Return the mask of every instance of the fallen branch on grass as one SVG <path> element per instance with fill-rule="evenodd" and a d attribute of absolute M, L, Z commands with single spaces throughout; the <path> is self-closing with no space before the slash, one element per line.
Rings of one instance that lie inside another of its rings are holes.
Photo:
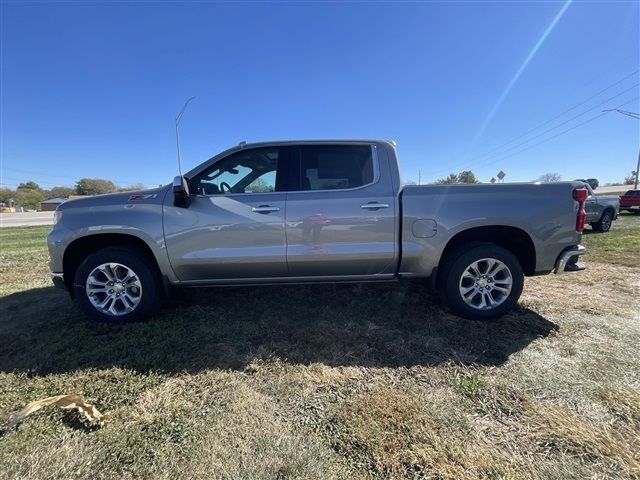
<path fill-rule="evenodd" d="M 11 429 L 20 423 L 27 416 L 45 407 L 52 405 L 56 405 L 64 409 L 76 409 L 83 414 L 87 422 L 101 426 L 111 420 L 109 414 L 103 414 L 90 404 L 86 403 L 82 395 L 76 394 L 69 394 L 46 398 L 32 402 L 27 405 L 21 410 L 11 415 L 9 422 L 5 427 L 6 430 Z"/>

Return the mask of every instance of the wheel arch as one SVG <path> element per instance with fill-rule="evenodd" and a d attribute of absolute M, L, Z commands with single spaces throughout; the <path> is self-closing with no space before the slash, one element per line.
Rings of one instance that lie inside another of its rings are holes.
<path fill-rule="evenodd" d="M 528 233 L 518 227 L 510 226 L 480 226 L 467 229 L 460 232 L 453 236 L 447 243 L 440 258 L 440 264 L 446 261 L 452 252 L 466 244 L 473 242 L 484 242 L 496 244 L 508 250 L 515 255 L 523 269 L 525 275 L 530 276 L 535 275 L 536 261 L 536 251 L 534 243 Z"/>
<path fill-rule="evenodd" d="M 91 254 L 108 247 L 127 246 L 133 247 L 145 254 L 152 263 L 158 275 L 160 275 L 160 269 L 156 258 L 152 250 L 144 240 L 134 235 L 117 233 L 99 233 L 80 237 L 71 242 L 65 249 L 63 257 L 63 278 L 67 289 L 73 298 L 74 292 L 73 283 L 76 272 L 81 263 Z"/>
<path fill-rule="evenodd" d="M 609 206 L 605 207 L 600 218 L 601 220 L 602 218 L 606 212 L 607 212 L 611 213 L 612 219 L 613 220 L 615 216 L 615 208 L 612 206 Z"/>

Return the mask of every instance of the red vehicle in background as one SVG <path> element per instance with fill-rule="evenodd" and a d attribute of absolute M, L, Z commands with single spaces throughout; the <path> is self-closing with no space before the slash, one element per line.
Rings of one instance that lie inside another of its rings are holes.
<path fill-rule="evenodd" d="M 628 190 L 624 195 L 620 195 L 620 210 L 629 210 L 630 212 L 634 210 L 637 212 L 640 211 L 640 190 Z"/>
<path fill-rule="evenodd" d="M 631 211 L 635 210 L 636 212 L 640 211 L 640 190 L 628 190 L 625 194 L 620 196 L 620 210 L 626 210 Z"/>

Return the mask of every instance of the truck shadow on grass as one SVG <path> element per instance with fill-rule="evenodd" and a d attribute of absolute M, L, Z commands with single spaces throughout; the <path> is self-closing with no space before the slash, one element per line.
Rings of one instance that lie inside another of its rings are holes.
<path fill-rule="evenodd" d="M 53 288 L 30 289 L 4 297 L 0 304 L 0 372 L 17 371 L 35 375 L 76 371 L 80 369 L 120 367 L 142 372 L 153 371 L 169 373 L 217 368 L 241 369 L 256 359 L 279 358 L 291 364 L 316 362 L 332 366 L 403 367 L 436 365 L 448 362 L 482 365 L 499 365 L 536 339 L 546 337 L 559 327 L 530 309 L 519 308 L 501 319 L 485 322 L 466 321 L 446 312 L 435 295 L 427 291 L 424 283 L 416 281 L 404 284 L 364 284 L 214 288 L 182 291 L 148 322 L 122 325 L 94 324 L 87 320 L 64 292 Z"/>

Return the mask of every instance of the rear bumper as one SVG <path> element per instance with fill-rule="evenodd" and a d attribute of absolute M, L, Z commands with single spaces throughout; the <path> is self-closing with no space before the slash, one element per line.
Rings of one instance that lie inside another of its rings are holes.
<path fill-rule="evenodd" d="M 582 245 L 578 245 L 576 246 L 568 247 L 561 253 L 556 261 L 553 273 L 560 274 L 584 270 L 586 267 L 584 263 L 579 261 L 580 256 L 586 253 L 586 248 Z"/>

